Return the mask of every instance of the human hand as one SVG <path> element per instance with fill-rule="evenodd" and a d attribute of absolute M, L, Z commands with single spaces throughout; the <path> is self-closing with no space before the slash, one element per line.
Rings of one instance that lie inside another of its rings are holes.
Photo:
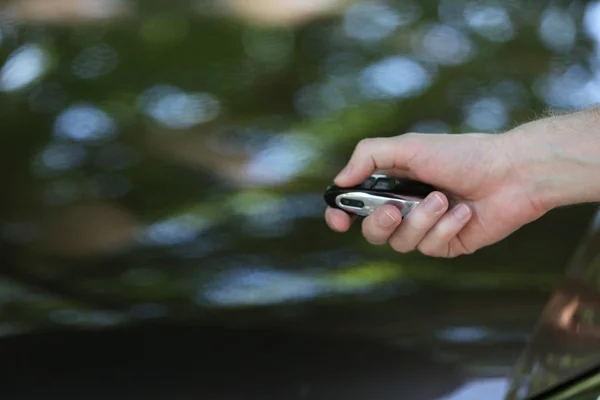
<path fill-rule="evenodd" d="M 512 165 L 510 144 L 504 135 L 481 134 L 416 134 L 412 133 L 388 138 L 365 139 L 358 144 L 346 167 L 335 179 L 337 186 L 346 187 L 358 184 L 376 171 L 391 176 L 404 176 L 430 184 L 442 190 L 432 193 L 402 220 L 400 211 L 394 205 L 383 205 L 362 221 L 362 232 L 367 241 L 375 245 L 389 244 L 396 251 L 406 253 L 417 249 L 425 255 L 449 258 L 471 253 L 485 246 L 498 242 L 522 226 L 542 216 L 546 211 L 532 200 Z M 327 223 L 334 231 L 346 232 L 355 218 L 340 210 L 328 207 L 325 216 Z M 448 196 L 453 200 L 454 205 L 450 208 Z"/>

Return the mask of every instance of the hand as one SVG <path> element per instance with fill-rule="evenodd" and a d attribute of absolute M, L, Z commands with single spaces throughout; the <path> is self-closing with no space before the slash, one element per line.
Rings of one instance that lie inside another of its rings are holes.
<path fill-rule="evenodd" d="M 344 187 L 358 184 L 376 171 L 393 176 L 404 176 L 430 184 L 442 190 L 432 193 L 402 220 L 399 210 L 392 205 L 384 205 L 362 221 L 362 231 L 366 240 L 375 245 L 389 244 L 396 251 L 404 253 L 417 249 L 425 255 L 450 258 L 470 253 L 501 240 L 522 226 L 542 216 L 546 211 L 531 199 L 512 165 L 510 144 L 504 135 L 488 134 L 411 134 L 387 138 L 366 139 L 359 143 L 346 167 L 334 180 L 337 185 Z M 325 215 L 327 223 L 332 229 L 341 232 L 347 231 L 354 219 L 340 209 L 328 208 Z M 455 204 L 449 207 L 448 194 Z"/>

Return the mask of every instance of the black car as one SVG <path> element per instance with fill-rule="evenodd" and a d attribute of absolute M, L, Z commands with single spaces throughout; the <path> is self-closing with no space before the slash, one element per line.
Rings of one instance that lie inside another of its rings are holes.
<path fill-rule="evenodd" d="M 69 0 L 2 0 L 0 4 L 0 394 L 2 400 L 57 399 L 168 399 L 501 400 L 598 398 L 594 371 L 600 360 L 596 313 L 600 245 L 596 204 L 554 210 L 500 242 L 467 256 L 444 260 L 367 244 L 358 226 L 342 236 L 325 226 L 323 193 L 361 138 L 414 133 L 500 132 L 546 113 L 584 108 L 599 101 L 600 5 L 589 2 L 358 0 Z"/>

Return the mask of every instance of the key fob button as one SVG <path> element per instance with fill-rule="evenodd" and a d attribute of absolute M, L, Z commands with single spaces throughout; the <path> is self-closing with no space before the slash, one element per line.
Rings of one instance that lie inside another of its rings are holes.
<path fill-rule="evenodd" d="M 374 185 L 376 183 L 376 179 L 372 177 L 367 179 L 364 182 L 359 185 L 359 188 L 362 189 L 371 189 Z"/>
<path fill-rule="evenodd" d="M 357 208 L 361 208 L 364 207 L 364 203 L 362 201 L 344 198 L 345 199 L 341 199 L 341 204 L 348 206 Z"/>
<path fill-rule="evenodd" d="M 396 183 L 397 182 L 393 179 L 387 178 L 379 178 L 373 187 L 374 190 L 391 190 L 395 187 Z"/>

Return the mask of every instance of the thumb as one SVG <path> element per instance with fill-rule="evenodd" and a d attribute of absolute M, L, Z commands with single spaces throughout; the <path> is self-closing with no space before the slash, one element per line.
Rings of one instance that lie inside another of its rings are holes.
<path fill-rule="evenodd" d="M 416 154 L 415 140 L 409 140 L 409 136 L 405 135 L 386 138 L 373 138 L 361 140 L 356 147 L 348 163 L 342 171 L 338 174 L 334 180 L 335 184 L 342 187 L 357 185 L 369 177 L 376 170 L 407 169 L 410 162 Z"/>

